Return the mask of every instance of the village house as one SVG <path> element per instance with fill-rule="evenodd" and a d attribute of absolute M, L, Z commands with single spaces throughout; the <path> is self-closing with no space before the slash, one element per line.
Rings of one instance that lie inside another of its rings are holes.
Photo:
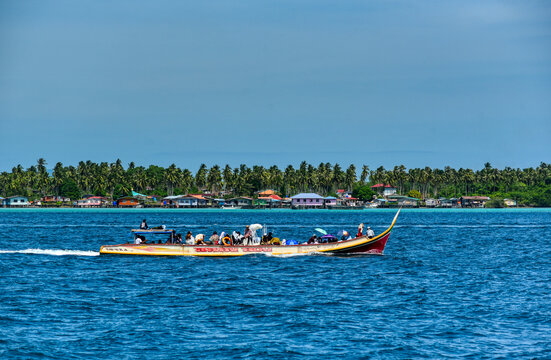
<path fill-rule="evenodd" d="M 352 196 L 352 191 L 347 191 L 343 189 L 338 189 L 336 193 L 337 193 L 337 197 L 340 199 L 341 198 L 351 198 Z"/>
<path fill-rule="evenodd" d="M 378 183 L 380 184 L 373 185 L 371 188 L 375 191 L 384 196 L 388 196 L 396 194 L 396 188 L 392 186 L 389 184 L 384 185 L 386 184 Z"/>
<path fill-rule="evenodd" d="M 291 203 L 293 207 L 305 207 L 303 208 L 312 207 L 324 207 L 324 198 L 318 194 L 312 193 L 300 193 L 291 197 L 292 202 Z"/>
<path fill-rule="evenodd" d="M 433 198 L 427 198 L 429 199 L 425 199 L 425 205 L 426 207 L 430 207 L 432 208 L 437 206 L 438 204 L 438 200 Z"/>
<path fill-rule="evenodd" d="M 387 206 L 389 201 L 383 198 L 377 198 L 372 200 L 370 205 L 369 206 L 370 208 L 383 207 Z"/>
<path fill-rule="evenodd" d="M 324 198 L 324 206 L 327 207 L 332 207 L 337 206 L 337 199 L 336 197 L 328 196 Z"/>
<path fill-rule="evenodd" d="M 350 195 L 348 196 L 343 198 L 337 199 L 337 205 L 345 207 L 357 207 L 359 204 L 359 199 L 351 196 Z"/>
<path fill-rule="evenodd" d="M 103 203 L 107 202 L 106 201 L 103 197 L 97 196 L 89 196 L 91 197 L 84 198 L 77 201 L 76 204 L 77 207 L 101 207 Z"/>
<path fill-rule="evenodd" d="M 398 195 L 391 195 L 387 197 L 389 201 L 389 203 L 394 204 L 398 206 L 409 207 L 418 207 L 419 203 L 420 200 L 416 198 L 406 196 Z"/>
<path fill-rule="evenodd" d="M 139 200 L 135 197 L 130 196 L 126 196 L 120 198 L 115 201 L 116 206 L 121 207 L 137 207 L 140 205 Z"/>
<path fill-rule="evenodd" d="M 503 200 L 506 206 L 509 207 L 516 207 L 517 205 L 517 201 L 512 199 L 505 199 Z"/>
<path fill-rule="evenodd" d="M 61 196 L 52 195 L 48 195 L 46 196 L 45 196 L 40 199 L 41 203 L 46 205 L 61 202 L 70 202 L 71 200 L 70 198 Z"/>
<path fill-rule="evenodd" d="M 268 196 L 259 196 L 256 202 L 256 205 L 272 207 L 280 207 L 282 202 L 282 198 L 276 194 L 272 194 Z"/>
<path fill-rule="evenodd" d="M 258 193 L 259 198 L 262 197 L 268 197 L 272 195 L 276 195 L 276 192 L 274 190 L 270 189 L 266 190 L 259 192 Z"/>
<path fill-rule="evenodd" d="M 252 207 L 253 205 L 253 199 L 248 197 L 238 197 L 230 199 L 227 200 L 225 205 L 227 206 L 240 207 Z"/>
<path fill-rule="evenodd" d="M 438 199 L 437 205 L 438 207 L 447 208 L 451 208 L 452 206 L 452 201 L 449 199 L 442 197 Z"/>
<path fill-rule="evenodd" d="M 5 198 L 4 198 L 2 202 L 3 206 L 8 207 L 22 207 L 29 206 L 30 204 L 27 197 L 21 196 L 13 196 Z"/>
<path fill-rule="evenodd" d="M 185 208 L 189 208 L 206 207 L 208 202 L 206 198 L 201 195 L 191 194 L 186 195 L 182 195 L 170 196 L 163 198 L 163 205 L 170 207 Z"/>
<path fill-rule="evenodd" d="M 485 206 L 485 204 L 490 198 L 486 196 L 464 196 L 459 199 L 462 207 L 480 208 Z"/>

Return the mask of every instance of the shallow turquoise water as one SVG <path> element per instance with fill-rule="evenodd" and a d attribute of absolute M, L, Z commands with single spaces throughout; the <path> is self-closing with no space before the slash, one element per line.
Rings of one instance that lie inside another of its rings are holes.
<path fill-rule="evenodd" d="M 452 210 L 440 209 L 405 209 L 400 216 L 383 256 L 340 257 L 315 255 L 284 258 L 257 256 L 221 259 L 148 257 L 96 256 L 101 244 L 126 242 L 129 238 L 129 228 L 136 227 L 145 216 L 151 226 L 162 224 L 186 232 L 242 230 L 245 224 L 262 223 L 283 238 L 307 238 L 316 226 L 334 232 L 344 229 L 354 232 L 361 221 L 381 232 L 391 221 L 395 210 L 335 211 L 242 210 L 86 209 L 0 209 L 0 291 L 0 358 L 153 359 L 192 358 L 296 358 L 300 359 L 369 358 L 548 358 L 551 347 L 551 211 L 547 209 Z"/>

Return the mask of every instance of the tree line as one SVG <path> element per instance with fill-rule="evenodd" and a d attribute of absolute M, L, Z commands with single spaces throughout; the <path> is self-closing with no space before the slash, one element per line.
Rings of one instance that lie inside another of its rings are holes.
<path fill-rule="evenodd" d="M 0 196 L 22 195 L 35 199 L 47 195 L 59 195 L 73 198 L 88 194 L 117 198 L 121 196 L 130 194 L 132 190 L 145 194 L 168 195 L 205 192 L 230 196 L 253 196 L 260 190 L 273 189 L 283 196 L 291 196 L 300 192 L 314 192 L 324 195 L 334 195 L 337 189 L 353 190 L 379 183 L 394 185 L 399 194 L 409 194 L 412 190 L 424 197 L 458 197 L 468 195 L 485 195 L 511 198 L 527 205 L 551 206 L 551 165 L 542 162 L 537 168 L 514 169 L 509 166 L 499 170 L 487 163 L 479 170 L 446 167 L 442 169 L 429 167 L 408 169 L 402 164 L 386 170 L 383 166 L 372 169 L 365 164 L 358 168 L 353 164 L 344 169 L 340 164 L 322 163 L 315 166 L 304 161 L 297 167 L 290 165 L 282 169 L 275 165 L 268 167 L 257 165 L 250 167 L 244 164 L 237 167 L 213 165 L 209 167 L 203 163 L 195 173 L 188 169 L 182 169 L 173 164 L 165 168 L 157 165 L 137 166 L 133 161 L 125 167 L 119 159 L 112 163 L 102 162 L 82 161 L 76 166 L 65 166 L 60 162 L 56 163 L 52 171 L 48 171 L 45 159 L 41 158 L 33 165 L 25 169 L 20 165 L 13 167 L 11 172 L 0 172 Z"/>

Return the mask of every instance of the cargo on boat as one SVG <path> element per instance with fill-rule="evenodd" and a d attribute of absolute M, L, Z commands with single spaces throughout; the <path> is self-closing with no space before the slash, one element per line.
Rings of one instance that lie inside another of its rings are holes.
<path fill-rule="evenodd" d="M 350 254 L 382 254 L 390 235 L 391 231 L 397 220 L 400 210 L 398 210 L 390 226 L 383 232 L 371 238 L 365 235 L 351 239 L 329 243 L 284 245 L 200 245 L 174 244 L 175 238 L 175 231 L 170 229 L 156 229 L 146 230 L 138 229 L 132 230 L 134 237 L 153 236 L 164 238 L 156 243 L 154 241 L 145 243 L 130 243 L 114 245 L 103 245 L 100 250 L 100 254 L 139 255 L 176 256 L 225 256 L 240 256 L 254 254 L 267 254 L 276 256 L 318 253 L 345 255 Z"/>

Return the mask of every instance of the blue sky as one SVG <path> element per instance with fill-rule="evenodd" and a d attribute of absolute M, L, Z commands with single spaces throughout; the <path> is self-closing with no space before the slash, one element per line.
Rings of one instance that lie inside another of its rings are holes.
<path fill-rule="evenodd" d="M 297 164 L 304 160 L 316 165 L 320 162 L 391 167 L 395 165 L 481 168 L 487 160 L 495 166 L 528 167 L 551 161 L 551 3 L 543 1 L 289 1 L 246 1 L 0 1 L 0 171 L 8 171 L 19 162 L 26 168 L 43 156 L 52 168 L 57 161 L 75 165 L 81 160 L 134 162 L 140 165 L 176 165 L 194 170 L 201 164 Z"/>

